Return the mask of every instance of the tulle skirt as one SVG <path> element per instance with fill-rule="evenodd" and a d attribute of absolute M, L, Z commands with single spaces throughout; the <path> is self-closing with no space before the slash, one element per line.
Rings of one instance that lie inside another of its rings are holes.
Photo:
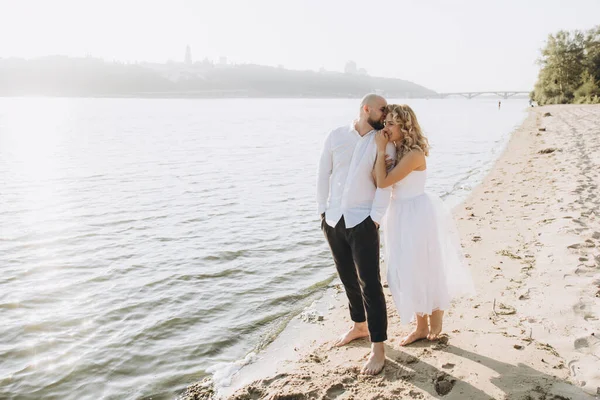
<path fill-rule="evenodd" d="M 383 229 L 388 284 L 401 319 L 401 323 L 408 324 L 416 315 L 430 314 L 436 310 L 445 310 L 449 308 L 451 300 L 459 296 L 472 296 L 475 292 L 473 283 L 469 269 L 461 249 L 459 235 L 452 215 L 439 197 L 427 192 L 408 199 L 393 199 L 388 210 Z"/>

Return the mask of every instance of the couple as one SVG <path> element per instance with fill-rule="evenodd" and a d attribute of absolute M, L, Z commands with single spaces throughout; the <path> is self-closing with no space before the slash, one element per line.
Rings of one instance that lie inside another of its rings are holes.
<path fill-rule="evenodd" d="M 436 340 L 441 333 L 444 310 L 448 308 L 453 297 L 473 292 L 472 280 L 463 259 L 456 229 L 452 217 L 439 198 L 424 192 L 426 176 L 426 158 L 429 147 L 411 108 L 406 105 L 388 105 L 383 97 L 371 93 L 361 100 L 359 120 L 330 132 L 325 141 L 319 165 L 317 188 L 317 197 L 322 229 L 330 247 L 338 274 L 345 288 L 353 327 L 336 341 L 336 346 L 342 346 L 356 339 L 369 336 L 372 343 L 370 356 L 362 370 L 363 374 L 376 375 L 383 369 L 385 362 L 384 342 L 387 338 L 387 310 L 380 277 L 379 256 L 379 226 L 383 222 L 387 269 L 387 280 L 402 323 L 407 324 L 416 316 L 416 328 L 400 342 L 403 346 L 421 339 Z"/>

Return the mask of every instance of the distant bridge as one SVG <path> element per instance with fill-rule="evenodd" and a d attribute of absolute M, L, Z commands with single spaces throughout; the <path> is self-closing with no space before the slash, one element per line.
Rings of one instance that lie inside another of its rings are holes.
<path fill-rule="evenodd" d="M 531 92 L 523 91 L 484 91 L 482 92 L 461 92 L 443 93 L 439 93 L 440 98 L 445 98 L 451 96 L 461 96 L 466 98 L 471 99 L 478 96 L 487 94 L 496 95 L 505 99 L 507 99 L 518 94 L 528 94 Z"/>

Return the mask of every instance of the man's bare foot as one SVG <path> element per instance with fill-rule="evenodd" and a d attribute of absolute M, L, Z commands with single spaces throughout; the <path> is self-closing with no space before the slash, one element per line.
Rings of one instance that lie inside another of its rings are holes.
<path fill-rule="evenodd" d="M 385 351 L 384 346 L 382 341 L 377 343 L 372 343 L 372 347 L 370 355 L 368 360 L 362 368 L 361 373 L 367 375 L 376 375 L 380 373 L 383 369 L 385 364 Z"/>
<path fill-rule="evenodd" d="M 338 347 L 343 346 L 356 339 L 370 336 L 366 322 L 361 323 L 354 323 L 353 327 L 348 331 L 342 335 L 334 342 L 333 346 Z"/>
<path fill-rule="evenodd" d="M 401 346 L 405 346 L 410 344 L 416 341 L 427 338 L 429 333 L 429 329 L 427 328 L 417 328 L 412 332 L 408 335 L 403 338 L 400 343 Z"/>
<path fill-rule="evenodd" d="M 438 339 L 442 331 L 443 319 L 444 310 L 436 310 L 431 314 L 430 319 L 430 331 L 427 337 L 429 341 L 434 341 Z"/>

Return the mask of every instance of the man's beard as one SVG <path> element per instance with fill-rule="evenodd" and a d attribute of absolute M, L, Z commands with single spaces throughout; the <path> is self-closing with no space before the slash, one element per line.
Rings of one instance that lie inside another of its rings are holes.
<path fill-rule="evenodd" d="M 376 130 L 382 130 L 384 127 L 383 123 L 379 120 L 372 120 L 370 117 L 367 121 L 372 128 Z"/>

